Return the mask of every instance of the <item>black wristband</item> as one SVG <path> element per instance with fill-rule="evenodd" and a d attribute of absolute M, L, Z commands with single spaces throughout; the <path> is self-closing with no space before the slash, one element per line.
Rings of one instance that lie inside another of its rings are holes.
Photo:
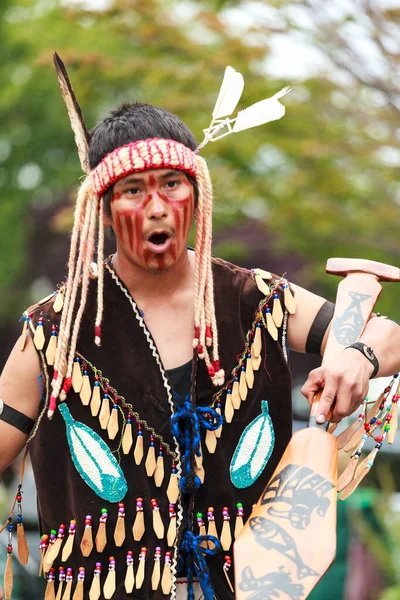
<path fill-rule="evenodd" d="M 15 427 L 28 436 L 30 434 L 33 428 L 35 421 L 25 415 L 19 411 L 7 405 L 0 399 L 0 419 Z"/>
<path fill-rule="evenodd" d="M 374 353 L 371 347 L 361 342 L 356 342 L 351 345 L 346 347 L 345 349 L 349 348 L 353 348 L 361 352 L 374 367 L 373 373 L 371 374 L 370 379 L 374 378 L 377 374 L 379 370 L 379 362 Z"/>
<path fill-rule="evenodd" d="M 321 356 L 321 346 L 326 331 L 333 317 L 335 306 L 332 302 L 326 301 L 321 307 L 316 316 L 310 328 L 306 343 L 306 353 L 315 354 Z"/>

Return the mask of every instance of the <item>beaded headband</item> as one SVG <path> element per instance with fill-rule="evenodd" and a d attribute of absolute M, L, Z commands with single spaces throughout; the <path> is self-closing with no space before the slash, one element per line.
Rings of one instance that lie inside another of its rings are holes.
<path fill-rule="evenodd" d="M 183 171 L 196 178 L 197 170 L 197 164 L 196 155 L 188 147 L 174 140 L 156 138 L 137 141 L 125 145 L 114 150 L 106 156 L 103 159 L 91 173 L 90 176 L 94 190 L 99 197 L 115 182 L 132 173 L 155 168 L 170 168 Z"/>

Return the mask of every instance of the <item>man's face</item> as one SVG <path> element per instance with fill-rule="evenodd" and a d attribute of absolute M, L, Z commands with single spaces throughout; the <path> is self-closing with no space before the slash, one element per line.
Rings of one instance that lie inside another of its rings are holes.
<path fill-rule="evenodd" d="M 130 261 L 151 271 L 163 271 L 169 269 L 186 250 L 187 239 L 193 216 L 194 206 L 194 189 L 184 172 L 171 169 L 154 169 L 131 174 L 120 180 L 114 186 L 114 192 L 110 207 L 111 221 L 106 220 L 106 224 L 112 225 L 117 239 L 118 250 L 123 252 Z"/>

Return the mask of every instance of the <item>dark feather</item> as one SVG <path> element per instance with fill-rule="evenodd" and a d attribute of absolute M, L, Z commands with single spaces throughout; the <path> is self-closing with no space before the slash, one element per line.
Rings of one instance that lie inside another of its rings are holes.
<path fill-rule="evenodd" d="M 72 129 L 74 133 L 80 161 L 82 169 L 87 175 L 90 171 L 88 155 L 88 147 L 90 140 L 90 134 L 85 124 L 80 107 L 77 101 L 64 64 L 58 54 L 54 51 L 53 59 L 56 70 L 59 83 L 61 90 L 67 109 L 71 124 Z"/>

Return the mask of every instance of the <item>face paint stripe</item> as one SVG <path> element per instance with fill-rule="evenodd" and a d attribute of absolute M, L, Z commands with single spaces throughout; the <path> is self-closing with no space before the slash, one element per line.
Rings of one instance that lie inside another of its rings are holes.
<path fill-rule="evenodd" d="M 125 222 L 126 228 L 128 235 L 129 246 L 131 250 L 132 252 L 133 250 L 133 224 L 131 216 L 125 215 Z"/>

